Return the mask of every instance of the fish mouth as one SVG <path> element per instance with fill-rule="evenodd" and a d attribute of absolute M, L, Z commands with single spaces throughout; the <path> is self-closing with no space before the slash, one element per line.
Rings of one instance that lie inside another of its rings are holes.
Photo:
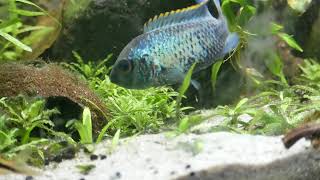
<path fill-rule="evenodd" d="M 133 89 L 132 84 L 129 84 L 122 80 L 121 76 L 117 73 L 115 71 L 111 70 L 110 77 L 109 76 L 111 83 L 112 83 L 125 88 L 129 89 Z"/>
<path fill-rule="evenodd" d="M 136 80 L 131 76 L 133 75 L 126 75 L 120 74 L 116 71 L 111 70 L 111 72 L 109 78 L 111 82 L 112 83 L 125 88 L 128 89 L 133 89 L 140 90 L 149 88 L 153 85 L 146 83 L 140 83 L 136 82 Z"/>
<path fill-rule="evenodd" d="M 117 79 L 115 75 L 113 74 L 115 74 L 113 70 L 112 69 L 109 77 L 111 82 L 115 84 L 116 84 L 117 80 L 115 79 Z"/>
<path fill-rule="evenodd" d="M 117 73 L 112 70 L 109 77 L 111 82 L 111 83 L 116 84 L 122 86 L 123 86 L 123 82 L 122 84 L 119 78 L 119 74 L 118 76 Z"/>
<path fill-rule="evenodd" d="M 134 81 L 125 81 L 121 80 L 121 77 L 117 75 L 115 74 L 117 73 L 112 74 L 111 72 L 110 76 L 110 80 L 112 83 L 127 89 L 133 89 L 140 90 L 145 89 L 150 87 L 148 86 L 143 86 L 135 85 Z"/>

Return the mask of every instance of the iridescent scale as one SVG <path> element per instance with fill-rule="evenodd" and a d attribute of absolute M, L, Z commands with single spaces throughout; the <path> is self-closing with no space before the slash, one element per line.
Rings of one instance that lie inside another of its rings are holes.
<path fill-rule="evenodd" d="M 197 63 L 195 71 L 196 72 L 209 66 L 217 59 L 223 56 L 223 50 L 225 41 L 228 35 L 228 31 L 224 22 L 211 17 L 210 17 L 197 21 L 185 23 L 180 23 L 180 24 L 158 29 L 145 33 L 139 37 L 140 41 L 137 45 L 136 51 L 131 53 L 132 58 L 137 54 L 145 53 L 153 57 L 153 63 L 155 67 L 151 74 L 142 74 L 147 78 L 163 78 L 158 74 L 166 74 L 162 71 L 167 71 L 171 69 L 180 69 L 181 73 L 186 73 L 193 63 Z M 141 63 L 152 63 L 151 62 L 140 61 L 141 67 L 145 66 Z"/>

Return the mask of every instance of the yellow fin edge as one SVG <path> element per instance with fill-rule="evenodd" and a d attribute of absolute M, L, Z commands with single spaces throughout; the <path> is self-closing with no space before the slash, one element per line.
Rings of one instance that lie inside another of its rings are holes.
<path fill-rule="evenodd" d="M 175 14 L 184 12 L 196 9 L 202 6 L 208 2 L 208 0 L 205 1 L 198 4 L 193 5 L 188 7 L 175 10 L 174 10 L 156 15 L 152 18 L 151 18 L 144 24 L 144 28 L 145 27 L 150 23 L 155 21 L 162 17 L 167 17 L 167 16 Z"/>

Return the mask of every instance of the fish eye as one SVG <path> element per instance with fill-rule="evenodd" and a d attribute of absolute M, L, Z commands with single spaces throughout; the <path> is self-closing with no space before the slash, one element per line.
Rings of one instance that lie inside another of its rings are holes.
<path fill-rule="evenodd" d="M 141 61 L 144 62 L 146 61 L 149 55 L 147 54 L 143 54 L 141 58 Z"/>
<path fill-rule="evenodd" d="M 126 73 L 131 71 L 132 69 L 132 65 L 131 61 L 127 60 L 121 60 L 117 63 L 119 64 L 117 65 L 119 70 Z"/>

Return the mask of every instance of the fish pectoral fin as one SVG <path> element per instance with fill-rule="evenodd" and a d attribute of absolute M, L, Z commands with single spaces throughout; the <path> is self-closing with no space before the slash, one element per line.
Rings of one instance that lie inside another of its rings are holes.
<path fill-rule="evenodd" d="M 227 37 L 223 51 L 223 55 L 225 55 L 232 51 L 238 46 L 239 42 L 239 37 L 237 33 L 232 33 Z"/>
<path fill-rule="evenodd" d="M 200 91 L 201 88 L 201 84 L 199 82 L 195 80 L 191 80 L 191 83 L 196 90 L 199 91 Z"/>
<path fill-rule="evenodd" d="M 162 13 L 149 20 L 144 26 L 144 33 L 157 29 L 180 23 L 183 23 L 196 20 L 200 18 L 211 16 L 206 5 L 209 1 L 210 0 L 202 0 L 200 3 L 186 8 L 175 10 L 170 12 Z"/>

